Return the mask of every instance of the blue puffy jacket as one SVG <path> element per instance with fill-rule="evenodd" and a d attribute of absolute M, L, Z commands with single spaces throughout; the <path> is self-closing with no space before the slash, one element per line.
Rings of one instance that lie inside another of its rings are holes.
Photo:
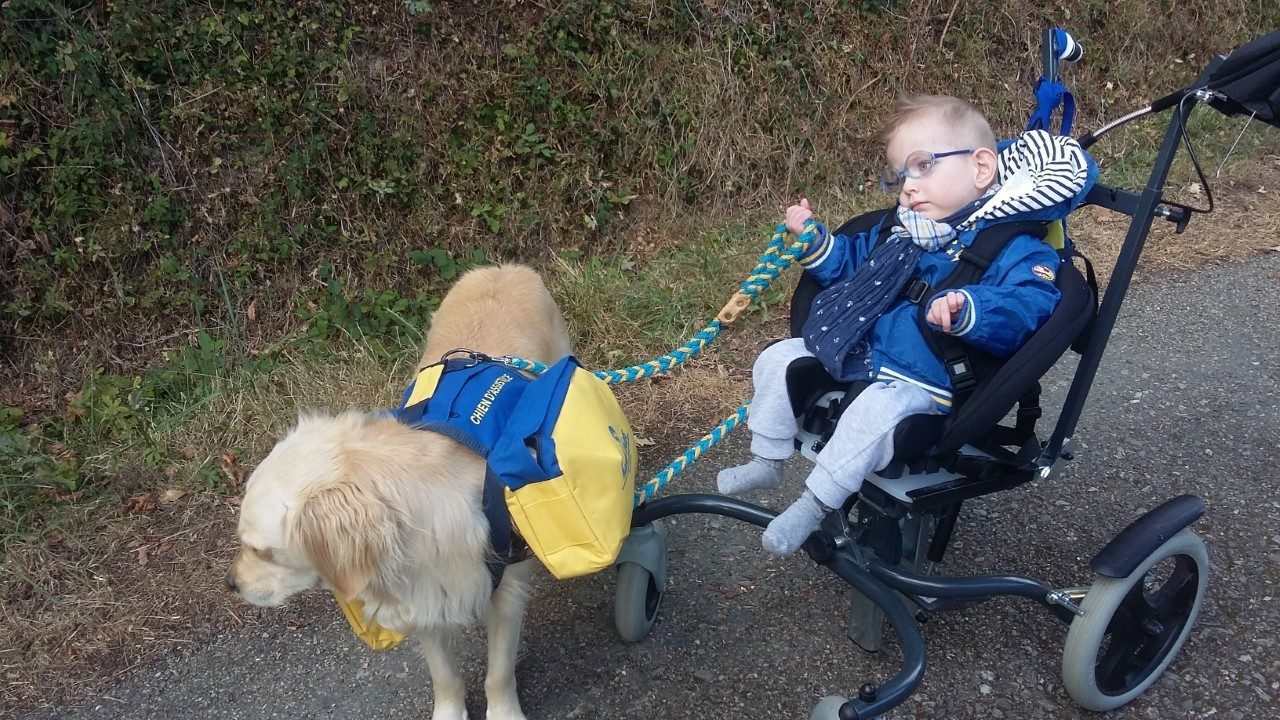
<path fill-rule="evenodd" d="M 1013 354 L 1048 317 L 1061 297 L 1054 283 L 1060 261 L 1058 252 L 1033 235 L 1019 235 L 1009 242 L 977 284 L 959 289 L 966 297 L 963 311 L 953 327 L 952 335 L 999 358 Z M 950 381 L 941 361 L 936 357 L 920 332 L 916 319 L 921 307 L 901 298 L 879 317 L 869 337 L 873 380 L 905 380 L 920 386 L 931 393 L 944 413 L 951 407 Z M 800 262 L 824 288 L 848 279 L 868 258 L 880 226 L 870 232 L 851 235 L 830 235 L 820 228 L 820 238 Z M 914 274 L 932 287 L 941 284 L 956 266 L 953 257 L 973 241 L 980 229 L 962 232 L 953 243 L 937 251 L 922 253 Z M 1021 221 L 1028 218 L 1012 217 L 997 222 Z"/>

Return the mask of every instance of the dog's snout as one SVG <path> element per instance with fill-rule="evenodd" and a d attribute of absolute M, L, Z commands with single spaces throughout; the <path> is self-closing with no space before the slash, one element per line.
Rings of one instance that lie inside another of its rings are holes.
<path fill-rule="evenodd" d="M 232 569 L 228 569 L 224 576 L 224 582 L 228 590 L 234 593 L 239 593 L 239 588 L 234 575 Z"/>

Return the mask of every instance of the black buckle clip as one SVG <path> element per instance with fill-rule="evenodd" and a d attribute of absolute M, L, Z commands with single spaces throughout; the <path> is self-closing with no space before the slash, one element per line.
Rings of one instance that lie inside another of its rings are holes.
<path fill-rule="evenodd" d="M 906 299 L 915 304 L 921 304 L 923 300 L 928 293 L 930 288 L 929 284 L 920 278 L 911 278 L 904 288 L 902 294 Z"/>
<path fill-rule="evenodd" d="M 973 389 L 978 384 L 970 362 L 967 356 L 946 360 L 946 368 L 951 380 L 953 394 L 963 394 Z"/>
<path fill-rule="evenodd" d="M 494 359 L 487 354 L 465 348 L 456 348 L 443 354 L 440 360 L 437 364 L 455 363 L 459 363 L 458 367 L 467 368 L 483 363 L 492 362 Z"/>
<path fill-rule="evenodd" d="M 1016 418 L 1019 420 L 1026 419 L 1037 420 L 1041 418 L 1043 413 L 1041 407 L 1037 405 L 1026 407 L 1020 407 L 1016 413 Z"/>

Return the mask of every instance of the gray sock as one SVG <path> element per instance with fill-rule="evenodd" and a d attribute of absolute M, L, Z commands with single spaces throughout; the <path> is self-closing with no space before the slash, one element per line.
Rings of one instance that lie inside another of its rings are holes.
<path fill-rule="evenodd" d="M 789 555 L 797 550 L 809 536 L 813 532 L 818 529 L 822 519 L 831 509 L 822 504 L 807 488 L 795 502 L 770 522 L 762 536 L 762 545 L 768 552 L 782 556 Z"/>
<path fill-rule="evenodd" d="M 781 483 L 783 476 L 783 460 L 764 458 L 756 455 L 751 461 L 743 465 L 725 469 L 717 474 L 717 488 L 720 493 L 734 495 L 756 489 L 773 489 Z"/>

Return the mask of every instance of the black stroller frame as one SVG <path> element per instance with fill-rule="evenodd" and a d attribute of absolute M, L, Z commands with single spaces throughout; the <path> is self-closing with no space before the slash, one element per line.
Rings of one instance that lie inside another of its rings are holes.
<path fill-rule="evenodd" d="M 1129 702 L 1156 680 L 1177 653 L 1195 621 L 1206 588 L 1208 564 L 1204 543 L 1188 527 L 1205 513 L 1204 501 L 1192 494 L 1173 498 L 1136 519 L 1091 559 L 1094 585 L 1056 589 L 1032 578 L 1014 575 L 956 577 L 928 575 L 931 564 L 942 560 L 963 501 L 1055 475 L 1063 462 L 1072 460 L 1071 440 L 1153 221 L 1162 217 L 1183 232 L 1194 209 L 1161 198 L 1180 141 L 1185 140 L 1187 112 L 1198 101 L 1230 115 L 1252 106 L 1212 89 L 1216 71 L 1229 59 L 1217 57 L 1190 88 L 1173 93 L 1080 139 L 1086 148 L 1107 131 L 1142 116 L 1174 108 L 1145 187 L 1141 194 L 1097 184 L 1084 202 L 1129 215 L 1128 230 L 1053 432 L 1044 443 L 1032 438 L 1019 452 L 1006 449 L 997 442 L 972 442 L 957 452 L 908 466 L 915 474 L 873 475 L 843 509 L 830 513 L 802 546 L 809 557 L 848 583 L 854 589 L 849 636 L 866 649 L 878 649 L 884 620 L 888 620 L 903 655 L 900 671 L 886 682 L 862 685 L 855 697 L 828 697 L 818 703 L 810 717 L 816 720 L 876 718 L 909 698 L 923 680 L 926 659 L 917 617 L 1002 596 L 1024 597 L 1045 606 L 1053 616 L 1071 625 L 1064 654 L 1064 684 L 1074 699 L 1092 710 L 1107 710 Z M 624 639 L 639 640 L 652 627 L 666 582 L 666 546 L 660 518 L 687 513 L 714 513 L 764 528 L 776 515 L 774 511 L 734 498 L 710 494 L 680 494 L 653 500 L 635 509 L 632 533 L 618 558 L 619 580 L 614 617 Z M 1053 80 L 1063 42 L 1045 31 L 1045 72 Z M 1159 564 L 1166 579 L 1160 588 L 1144 587 L 1144 577 Z M 1280 51 L 1267 50 L 1270 65 L 1280 67 Z M 1280 31 L 1261 39 L 1280 49 Z M 924 469 L 926 481 L 902 484 L 900 479 L 918 477 Z"/>

